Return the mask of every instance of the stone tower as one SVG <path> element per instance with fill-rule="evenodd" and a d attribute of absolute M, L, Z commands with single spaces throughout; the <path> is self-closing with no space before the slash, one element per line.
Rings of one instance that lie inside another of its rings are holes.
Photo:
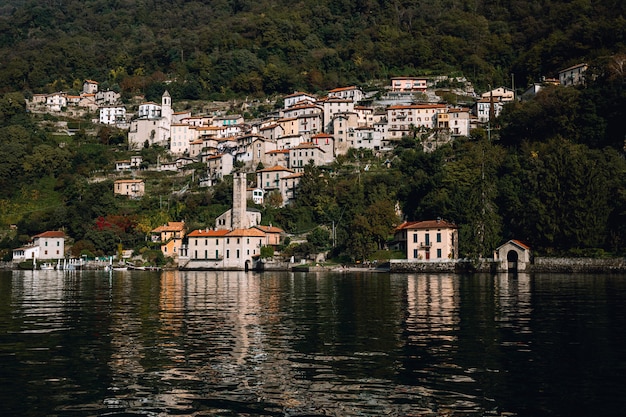
<path fill-rule="evenodd" d="M 162 96 L 161 109 L 161 117 L 166 120 L 169 125 L 170 122 L 171 124 L 173 111 L 172 110 L 172 102 L 171 97 L 168 91 L 166 89 Z M 168 125 L 168 129 L 169 131 L 169 127 Z"/>
<path fill-rule="evenodd" d="M 247 207 L 246 198 L 247 182 L 245 173 L 233 173 L 233 203 L 231 217 L 231 230 L 245 228 L 246 223 L 246 213 Z"/>

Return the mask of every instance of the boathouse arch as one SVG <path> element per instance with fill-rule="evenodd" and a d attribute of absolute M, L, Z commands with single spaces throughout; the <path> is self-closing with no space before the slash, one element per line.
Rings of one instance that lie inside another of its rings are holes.
<path fill-rule="evenodd" d="M 529 247 L 523 243 L 517 240 L 510 240 L 494 250 L 494 258 L 497 270 L 502 272 L 509 271 L 525 271 L 529 269 L 531 260 L 531 251 Z"/>

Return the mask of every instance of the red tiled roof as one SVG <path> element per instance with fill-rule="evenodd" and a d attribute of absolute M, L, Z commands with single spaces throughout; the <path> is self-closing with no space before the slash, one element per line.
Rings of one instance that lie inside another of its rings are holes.
<path fill-rule="evenodd" d="M 266 233 L 283 233 L 284 231 L 278 227 L 272 226 L 271 226 L 258 225 L 254 227 L 257 228 Z"/>
<path fill-rule="evenodd" d="M 262 169 L 255 172 L 265 172 L 280 171 L 284 171 L 293 172 L 293 170 L 289 169 L 279 165 L 275 165 L 275 166 L 267 168 Z"/>
<path fill-rule="evenodd" d="M 198 229 L 200 230 L 195 230 L 188 234 L 188 237 L 222 237 L 228 234 L 230 232 L 227 230 Z"/>
<path fill-rule="evenodd" d="M 530 250 L 530 247 L 518 240 L 512 240 L 510 241 L 516 244 L 525 249 Z"/>
<path fill-rule="evenodd" d="M 250 229 L 235 229 L 227 233 L 227 236 L 231 237 L 264 237 L 265 233 L 263 231 L 256 229 L 252 228 Z"/>
<path fill-rule="evenodd" d="M 34 236 L 34 238 L 64 238 L 65 236 L 64 232 L 60 231 L 47 231 L 40 234 Z"/>
<path fill-rule="evenodd" d="M 427 229 L 448 228 L 452 228 L 456 229 L 457 227 L 456 225 L 450 222 L 443 220 L 428 220 L 424 221 L 419 221 L 405 222 L 398 226 L 395 230 L 410 229 Z"/>
<path fill-rule="evenodd" d="M 168 222 L 168 224 L 166 225 L 160 226 L 152 230 L 152 232 L 157 233 L 171 231 L 180 231 L 184 230 L 184 222 Z"/>

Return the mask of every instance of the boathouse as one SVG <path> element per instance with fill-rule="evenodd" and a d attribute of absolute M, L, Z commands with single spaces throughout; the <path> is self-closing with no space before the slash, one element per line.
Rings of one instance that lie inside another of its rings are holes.
<path fill-rule="evenodd" d="M 510 240 L 494 250 L 494 262 L 495 260 L 497 270 L 502 272 L 511 271 L 527 271 L 530 269 L 531 257 L 531 250 L 528 246 L 518 240 Z"/>

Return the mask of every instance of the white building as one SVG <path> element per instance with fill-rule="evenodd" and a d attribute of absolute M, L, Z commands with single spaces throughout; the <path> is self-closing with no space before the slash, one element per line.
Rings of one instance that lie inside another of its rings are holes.
<path fill-rule="evenodd" d="M 287 109 L 299 103 L 303 102 L 316 103 L 316 97 L 310 94 L 301 92 L 295 92 L 291 94 L 284 97 L 284 108 Z"/>
<path fill-rule="evenodd" d="M 328 92 L 328 97 L 350 100 L 354 103 L 361 101 L 365 97 L 361 89 L 355 86 L 351 86 L 349 87 L 342 87 L 333 89 Z"/>
<path fill-rule="evenodd" d="M 561 85 L 566 86 L 570 86 L 575 85 L 584 84 L 584 74 L 588 68 L 588 65 L 584 63 L 581 63 L 559 71 L 559 81 Z"/>
<path fill-rule="evenodd" d="M 65 249 L 64 245 L 65 235 L 62 231 L 46 231 L 46 232 L 33 236 L 32 243 L 24 247 L 15 249 L 13 252 L 13 260 L 20 261 L 32 259 L 43 260 L 55 260 L 64 258 Z"/>
<path fill-rule="evenodd" d="M 111 125 L 122 124 L 126 123 L 126 111 L 125 107 L 121 106 L 112 106 L 110 107 L 100 107 L 99 112 L 99 123 L 104 124 Z"/>
<path fill-rule="evenodd" d="M 131 121 L 128 138 L 129 145 L 129 149 L 139 149 L 146 144 L 149 146 L 156 145 L 167 147 L 170 142 L 170 133 L 172 114 L 171 97 L 166 90 L 162 97 L 162 102 L 160 107 L 154 103 L 145 103 L 139 106 L 138 118 Z"/>
<path fill-rule="evenodd" d="M 61 92 L 50 94 L 46 96 L 46 105 L 49 110 L 55 112 L 60 112 L 63 108 L 67 107 L 67 97 L 65 93 Z"/>

